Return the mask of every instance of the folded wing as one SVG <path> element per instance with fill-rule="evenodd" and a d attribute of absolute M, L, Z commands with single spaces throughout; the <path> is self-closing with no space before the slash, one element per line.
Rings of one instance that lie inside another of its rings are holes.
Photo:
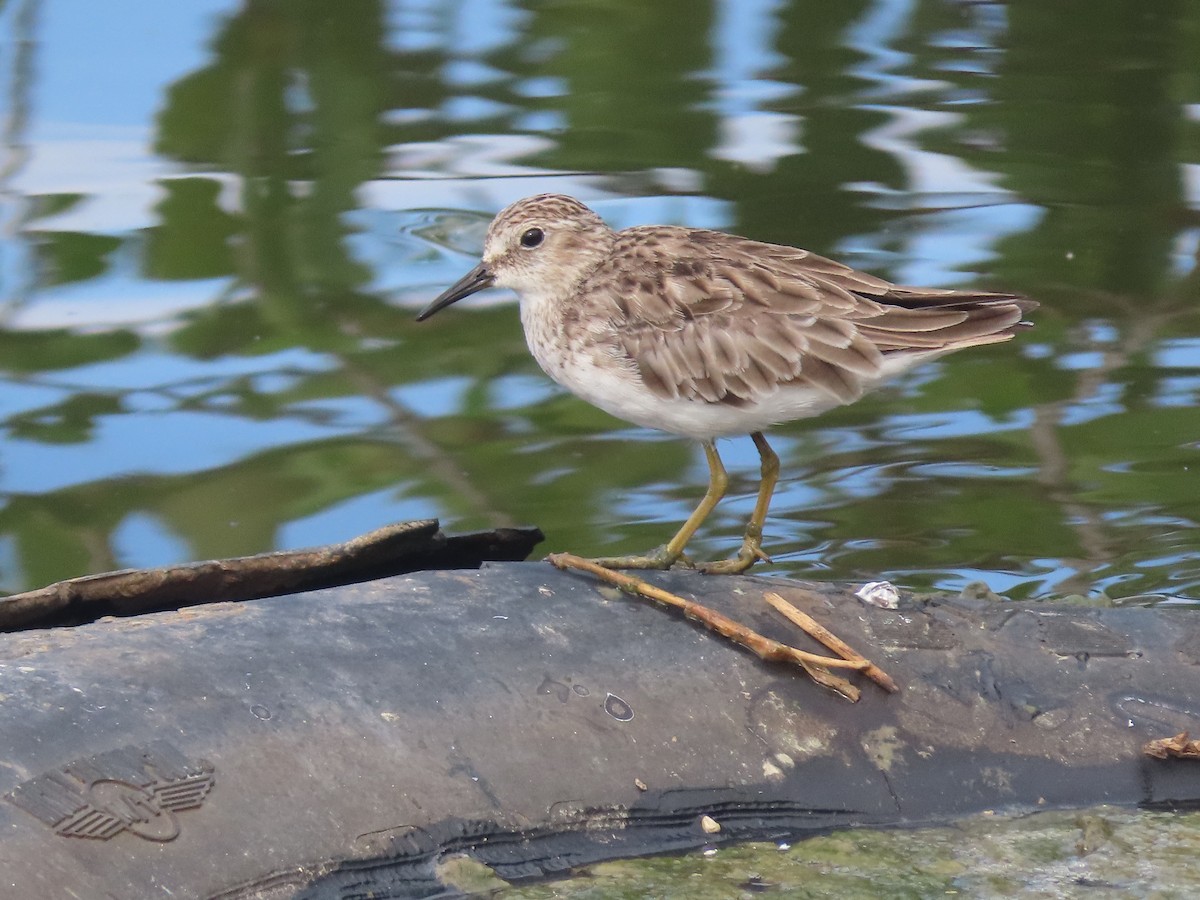
<path fill-rule="evenodd" d="M 659 396 L 748 406 L 783 386 L 812 387 L 840 403 L 853 401 L 897 364 L 972 346 L 1008 340 L 1024 324 L 1023 315 L 1037 307 L 1037 302 L 1012 294 L 913 288 L 896 285 L 809 252 L 708 231 L 657 227 L 622 231 L 622 272 L 597 272 L 592 291 L 606 291 L 617 346 L 634 362 L 645 384 Z"/>

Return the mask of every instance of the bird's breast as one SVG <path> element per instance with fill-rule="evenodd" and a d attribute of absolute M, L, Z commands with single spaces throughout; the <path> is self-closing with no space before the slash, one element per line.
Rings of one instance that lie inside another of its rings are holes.
<path fill-rule="evenodd" d="M 531 302 L 522 300 L 521 319 L 528 347 L 541 368 L 553 379 L 575 393 L 585 395 L 588 378 L 597 368 L 619 370 L 631 368 L 632 364 L 614 357 L 615 338 L 600 317 L 534 297 Z"/>

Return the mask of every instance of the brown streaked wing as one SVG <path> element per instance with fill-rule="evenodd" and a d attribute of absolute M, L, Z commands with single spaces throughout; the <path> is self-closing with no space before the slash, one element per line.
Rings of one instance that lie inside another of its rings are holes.
<path fill-rule="evenodd" d="M 1013 295 L 912 288 L 898 285 L 800 249 L 756 242 L 722 233 L 663 226 L 620 231 L 613 256 L 583 288 L 584 299 L 613 311 L 613 338 L 637 366 L 647 386 L 659 396 L 743 405 L 755 402 L 782 384 L 813 387 L 842 404 L 856 399 L 881 373 L 886 355 L 923 354 L 1006 340 L 1035 303 Z"/>

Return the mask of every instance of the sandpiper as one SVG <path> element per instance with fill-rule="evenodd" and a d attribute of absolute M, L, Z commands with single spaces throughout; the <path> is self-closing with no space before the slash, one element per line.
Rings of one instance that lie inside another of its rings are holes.
<path fill-rule="evenodd" d="M 716 231 L 675 226 L 644 226 L 615 231 L 587 206 L 566 195 L 542 194 L 515 202 L 499 213 L 489 226 L 480 263 L 418 314 L 418 322 L 480 290 L 497 285 L 517 292 L 523 329 L 532 355 L 551 378 L 588 402 L 623 420 L 701 441 L 710 471 L 708 490 L 695 510 L 667 544 L 645 555 L 595 560 L 609 568 L 668 568 L 682 559 L 687 543 L 724 495 L 729 480 L 714 443 L 720 437 L 750 434 L 761 458 L 761 482 L 740 550 L 733 558 L 697 566 L 709 573 L 739 573 L 767 557 L 761 547 L 763 525 L 778 476 L 780 462 L 763 435 L 764 429 L 850 403 L 884 380 L 923 361 L 959 349 L 1009 340 L 1038 303 L 1015 294 L 903 287 L 802 249 L 760 242 Z"/>

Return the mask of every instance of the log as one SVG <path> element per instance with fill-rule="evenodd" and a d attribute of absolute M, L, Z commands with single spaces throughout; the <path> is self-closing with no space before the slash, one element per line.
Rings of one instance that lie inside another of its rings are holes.
<path fill-rule="evenodd" d="M 0 883 L 15 896 L 257 898 L 427 895 L 442 890 L 439 862 L 465 852 L 508 880 L 556 874 L 594 861 L 751 839 L 790 838 L 838 826 L 932 824 L 988 809 L 1039 809 L 1107 803 L 1169 808 L 1200 801 L 1200 761 L 1144 755 L 1146 742 L 1200 729 L 1200 618 L 1188 610 L 1083 608 L 902 595 L 898 610 L 867 607 L 844 587 L 761 577 L 653 573 L 653 584 L 717 609 L 771 638 L 820 652 L 763 600 L 775 591 L 887 670 L 900 687 L 891 695 L 851 673 L 863 694 L 854 704 L 814 684 L 790 666 L 767 663 L 671 612 L 541 561 L 457 571 L 424 571 L 334 588 L 0 635 Z"/>

